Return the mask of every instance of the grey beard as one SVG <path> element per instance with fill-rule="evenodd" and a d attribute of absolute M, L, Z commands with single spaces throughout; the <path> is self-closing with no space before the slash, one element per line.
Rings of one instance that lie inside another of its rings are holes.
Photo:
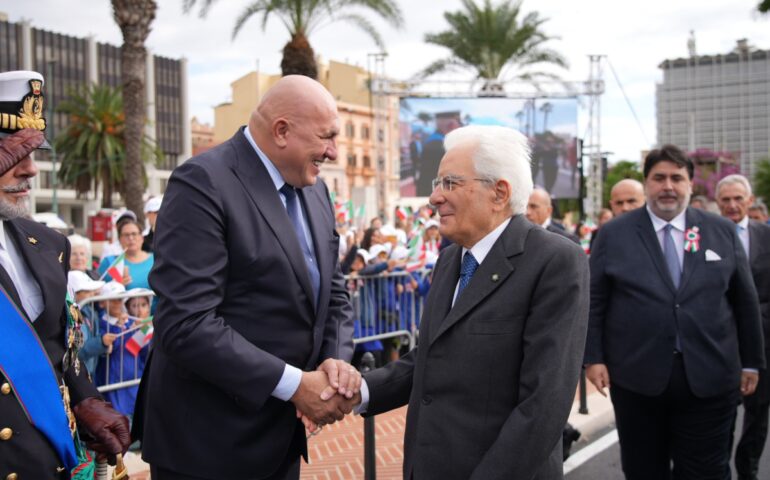
<path fill-rule="evenodd" d="M 28 197 L 19 199 L 15 204 L 4 199 L 0 199 L 0 220 L 8 220 L 28 216 L 30 207 L 30 202 Z"/>

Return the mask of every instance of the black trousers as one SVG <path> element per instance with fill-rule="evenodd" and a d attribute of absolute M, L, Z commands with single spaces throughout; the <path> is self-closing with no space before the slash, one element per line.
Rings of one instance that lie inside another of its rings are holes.
<path fill-rule="evenodd" d="M 668 386 L 661 395 L 651 397 L 636 393 L 613 383 L 610 390 L 615 413 L 621 451 L 621 462 L 627 480 L 724 480 L 730 478 L 729 453 L 730 435 L 738 402 L 739 392 L 712 398 L 699 398 L 694 396 L 688 384 L 683 366 L 682 356 L 676 354 Z"/>
<path fill-rule="evenodd" d="M 770 382 L 767 377 L 767 370 L 761 370 L 759 378 L 759 382 L 755 394 L 743 398 L 744 414 L 742 433 L 735 454 L 735 467 L 739 480 L 757 480 L 760 458 L 764 448 L 768 432 L 768 422 L 770 406 Z"/>
<path fill-rule="evenodd" d="M 261 478 L 258 480 L 299 480 L 300 472 L 300 456 L 293 460 L 286 460 L 274 475 L 266 478 Z M 190 476 L 155 466 L 151 464 L 151 480 L 206 480 L 202 477 Z M 222 480 L 226 478 L 222 476 Z"/>

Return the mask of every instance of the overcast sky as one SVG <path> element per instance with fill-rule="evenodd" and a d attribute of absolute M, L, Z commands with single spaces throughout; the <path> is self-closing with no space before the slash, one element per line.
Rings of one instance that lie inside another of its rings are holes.
<path fill-rule="evenodd" d="M 586 81 L 589 69 L 588 54 L 605 54 L 617 73 L 641 121 L 642 129 L 638 127 L 609 68 L 603 69 L 607 90 L 602 99 L 602 145 L 604 150 L 613 152 L 612 161 L 639 158 L 639 152 L 655 144 L 655 84 L 663 78 L 657 66 L 665 59 L 686 56 L 689 31 L 694 30 L 699 54 L 725 53 L 733 48 L 737 39 L 744 38 L 759 49 L 770 49 L 770 18 L 753 13 L 758 0 L 650 0 L 643 2 L 608 0 L 586 0 L 579 2 L 548 0 L 524 0 L 524 12 L 536 9 L 549 20 L 544 26 L 545 32 L 561 38 L 550 43 L 551 47 L 562 52 L 570 62 L 570 69 L 560 74 L 565 80 Z M 233 42 L 230 37 L 235 19 L 249 2 L 245 0 L 221 0 L 212 7 L 206 19 L 200 19 L 196 12 L 184 16 L 181 0 L 158 0 L 159 8 L 147 43 L 153 54 L 188 59 L 190 113 L 205 122 L 213 122 L 213 106 L 229 99 L 231 82 L 258 67 L 265 73 L 280 73 L 280 53 L 289 36 L 276 18 L 262 32 L 258 18 L 251 18 Z M 370 15 L 385 39 L 388 53 L 386 72 L 389 76 L 406 79 L 434 60 L 446 56 L 446 49 L 422 43 L 424 34 L 447 28 L 442 12 L 459 10 L 460 0 L 397 0 L 403 10 L 407 25 L 399 32 Z M 120 45 L 122 35 L 112 19 L 110 1 L 103 0 L 0 0 L 0 11 L 7 13 L 11 22 L 29 19 L 35 27 L 80 37 L 94 35 L 98 41 Z M 378 50 L 366 34 L 344 24 L 335 24 L 312 33 L 310 41 L 321 57 L 366 66 L 367 54 Z M 588 103 L 578 111 L 581 137 L 585 131 Z"/>

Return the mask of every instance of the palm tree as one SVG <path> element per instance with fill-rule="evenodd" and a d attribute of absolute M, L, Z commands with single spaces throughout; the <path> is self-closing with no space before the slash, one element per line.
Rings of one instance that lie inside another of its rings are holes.
<path fill-rule="evenodd" d="M 146 97 L 145 88 L 147 51 L 144 44 L 151 29 L 157 7 L 155 0 L 111 0 L 114 18 L 120 29 L 123 37 L 123 44 L 121 48 L 121 66 L 122 84 L 125 113 L 125 184 L 124 195 L 127 207 L 135 212 L 140 222 L 143 222 L 143 195 L 145 188 L 143 171 L 142 148 L 143 131 L 146 121 Z"/>
<path fill-rule="evenodd" d="M 770 0 L 762 0 L 757 7 L 758 11 L 762 13 L 766 13 L 770 12 Z"/>
<path fill-rule="evenodd" d="M 568 66 L 566 59 L 559 53 L 543 45 L 554 38 L 544 33 L 541 26 L 548 20 L 540 17 L 537 12 L 528 13 L 521 18 L 521 0 L 503 0 L 498 6 L 493 6 L 490 0 L 484 0 L 483 7 L 479 7 L 473 0 L 462 0 L 464 10 L 455 12 L 445 12 L 444 17 L 451 28 L 440 33 L 427 33 L 424 41 L 448 48 L 451 53 L 449 57 L 435 61 L 417 75 L 424 78 L 441 71 L 455 68 L 474 70 L 476 77 L 484 82 L 482 91 L 502 91 L 501 81 L 515 79 L 534 82 L 541 78 L 559 78 L 552 73 L 530 70 L 534 65 L 551 64 L 564 68 Z M 512 75 L 507 75 L 511 69 L 515 70 Z"/>
<path fill-rule="evenodd" d="M 62 164 L 57 174 L 65 184 L 74 186 L 78 196 L 86 194 L 102 186 L 102 208 L 112 208 L 112 193 L 117 191 L 124 195 L 126 181 L 125 170 L 126 152 L 125 137 L 126 127 L 123 97 L 120 89 L 107 86 L 91 85 L 84 90 L 70 92 L 67 98 L 58 106 L 57 111 L 67 114 L 70 118 L 67 126 L 54 140 L 56 150 L 62 158 Z M 160 164 L 163 160 L 163 154 L 148 137 L 143 134 L 139 142 L 141 159 L 140 183 L 143 191 L 146 184 L 144 161 L 153 159 Z"/>
<path fill-rule="evenodd" d="M 68 114 L 70 119 L 66 128 L 55 138 L 55 147 L 63 162 L 58 173 L 60 179 L 66 184 L 74 186 L 78 196 L 90 193 L 93 184 L 95 191 L 102 187 L 102 208 L 112 208 L 112 191 L 120 191 L 124 183 L 125 131 L 125 122 L 122 96 L 119 90 L 106 86 L 91 85 L 84 91 L 70 93 L 69 97 L 58 106 L 58 111 Z"/>
<path fill-rule="evenodd" d="M 300 74 L 316 79 L 318 75 L 314 52 L 308 40 L 309 35 L 315 30 L 331 22 L 345 21 L 354 25 L 369 35 L 380 49 L 385 49 L 382 38 L 368 19 L 355 11 L 356 8 L 372 11 L 396 28 L 403 26 L 403 19 L 401 11 L 395 0 L 256 0 L 246 7 L 237 19 L 233 29 L 232 38 L 236 37 L 248 19 L 255 15 L 261 15 L 261 25 L 263 32 L 272 14 L 277 17 L 290 33 L 291 39 L 284 47 L 281 65 L 282 75 Z M 215 0 L 201 0 L 200 16 L 204 17 Z M 183 7 L 186 14 L 199 2 L 195 0 L 183 0 Z"/>

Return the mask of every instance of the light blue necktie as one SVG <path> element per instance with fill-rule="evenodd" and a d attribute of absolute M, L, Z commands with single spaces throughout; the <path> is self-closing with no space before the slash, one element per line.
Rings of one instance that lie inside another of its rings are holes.
<path fill-rule="evenodd" d="M 675 288 L 679 288 L 681 277 L 681 268 L 675 242 L 671 231 L 673 227 L 671 224 L 667 224 L 664 228 L 664 239 L 663 252 L 667 266 Z"/>
<path fill-rule="evenodd" d="M 286 199 L 286 206 L 287 212 L 295 231 L 298 240 L 301 247 L 310 278 L 314 294 L 313 305 L 316 306 L 320 287 L 320 274 L 317 264 L 307 240 L 299 212 L 299 200 L 295 188 L 288 184 L 285 184 L 279 189 Z"/>
<path fill-rule="evenodd" d="M 461 267 L 459 284 L 456 298 L 459 298 L 461 293 L 468 284 L 471 278 L 479 265 L 477 261 L 470 251 L 467 251 L 464 255 Z"/>

